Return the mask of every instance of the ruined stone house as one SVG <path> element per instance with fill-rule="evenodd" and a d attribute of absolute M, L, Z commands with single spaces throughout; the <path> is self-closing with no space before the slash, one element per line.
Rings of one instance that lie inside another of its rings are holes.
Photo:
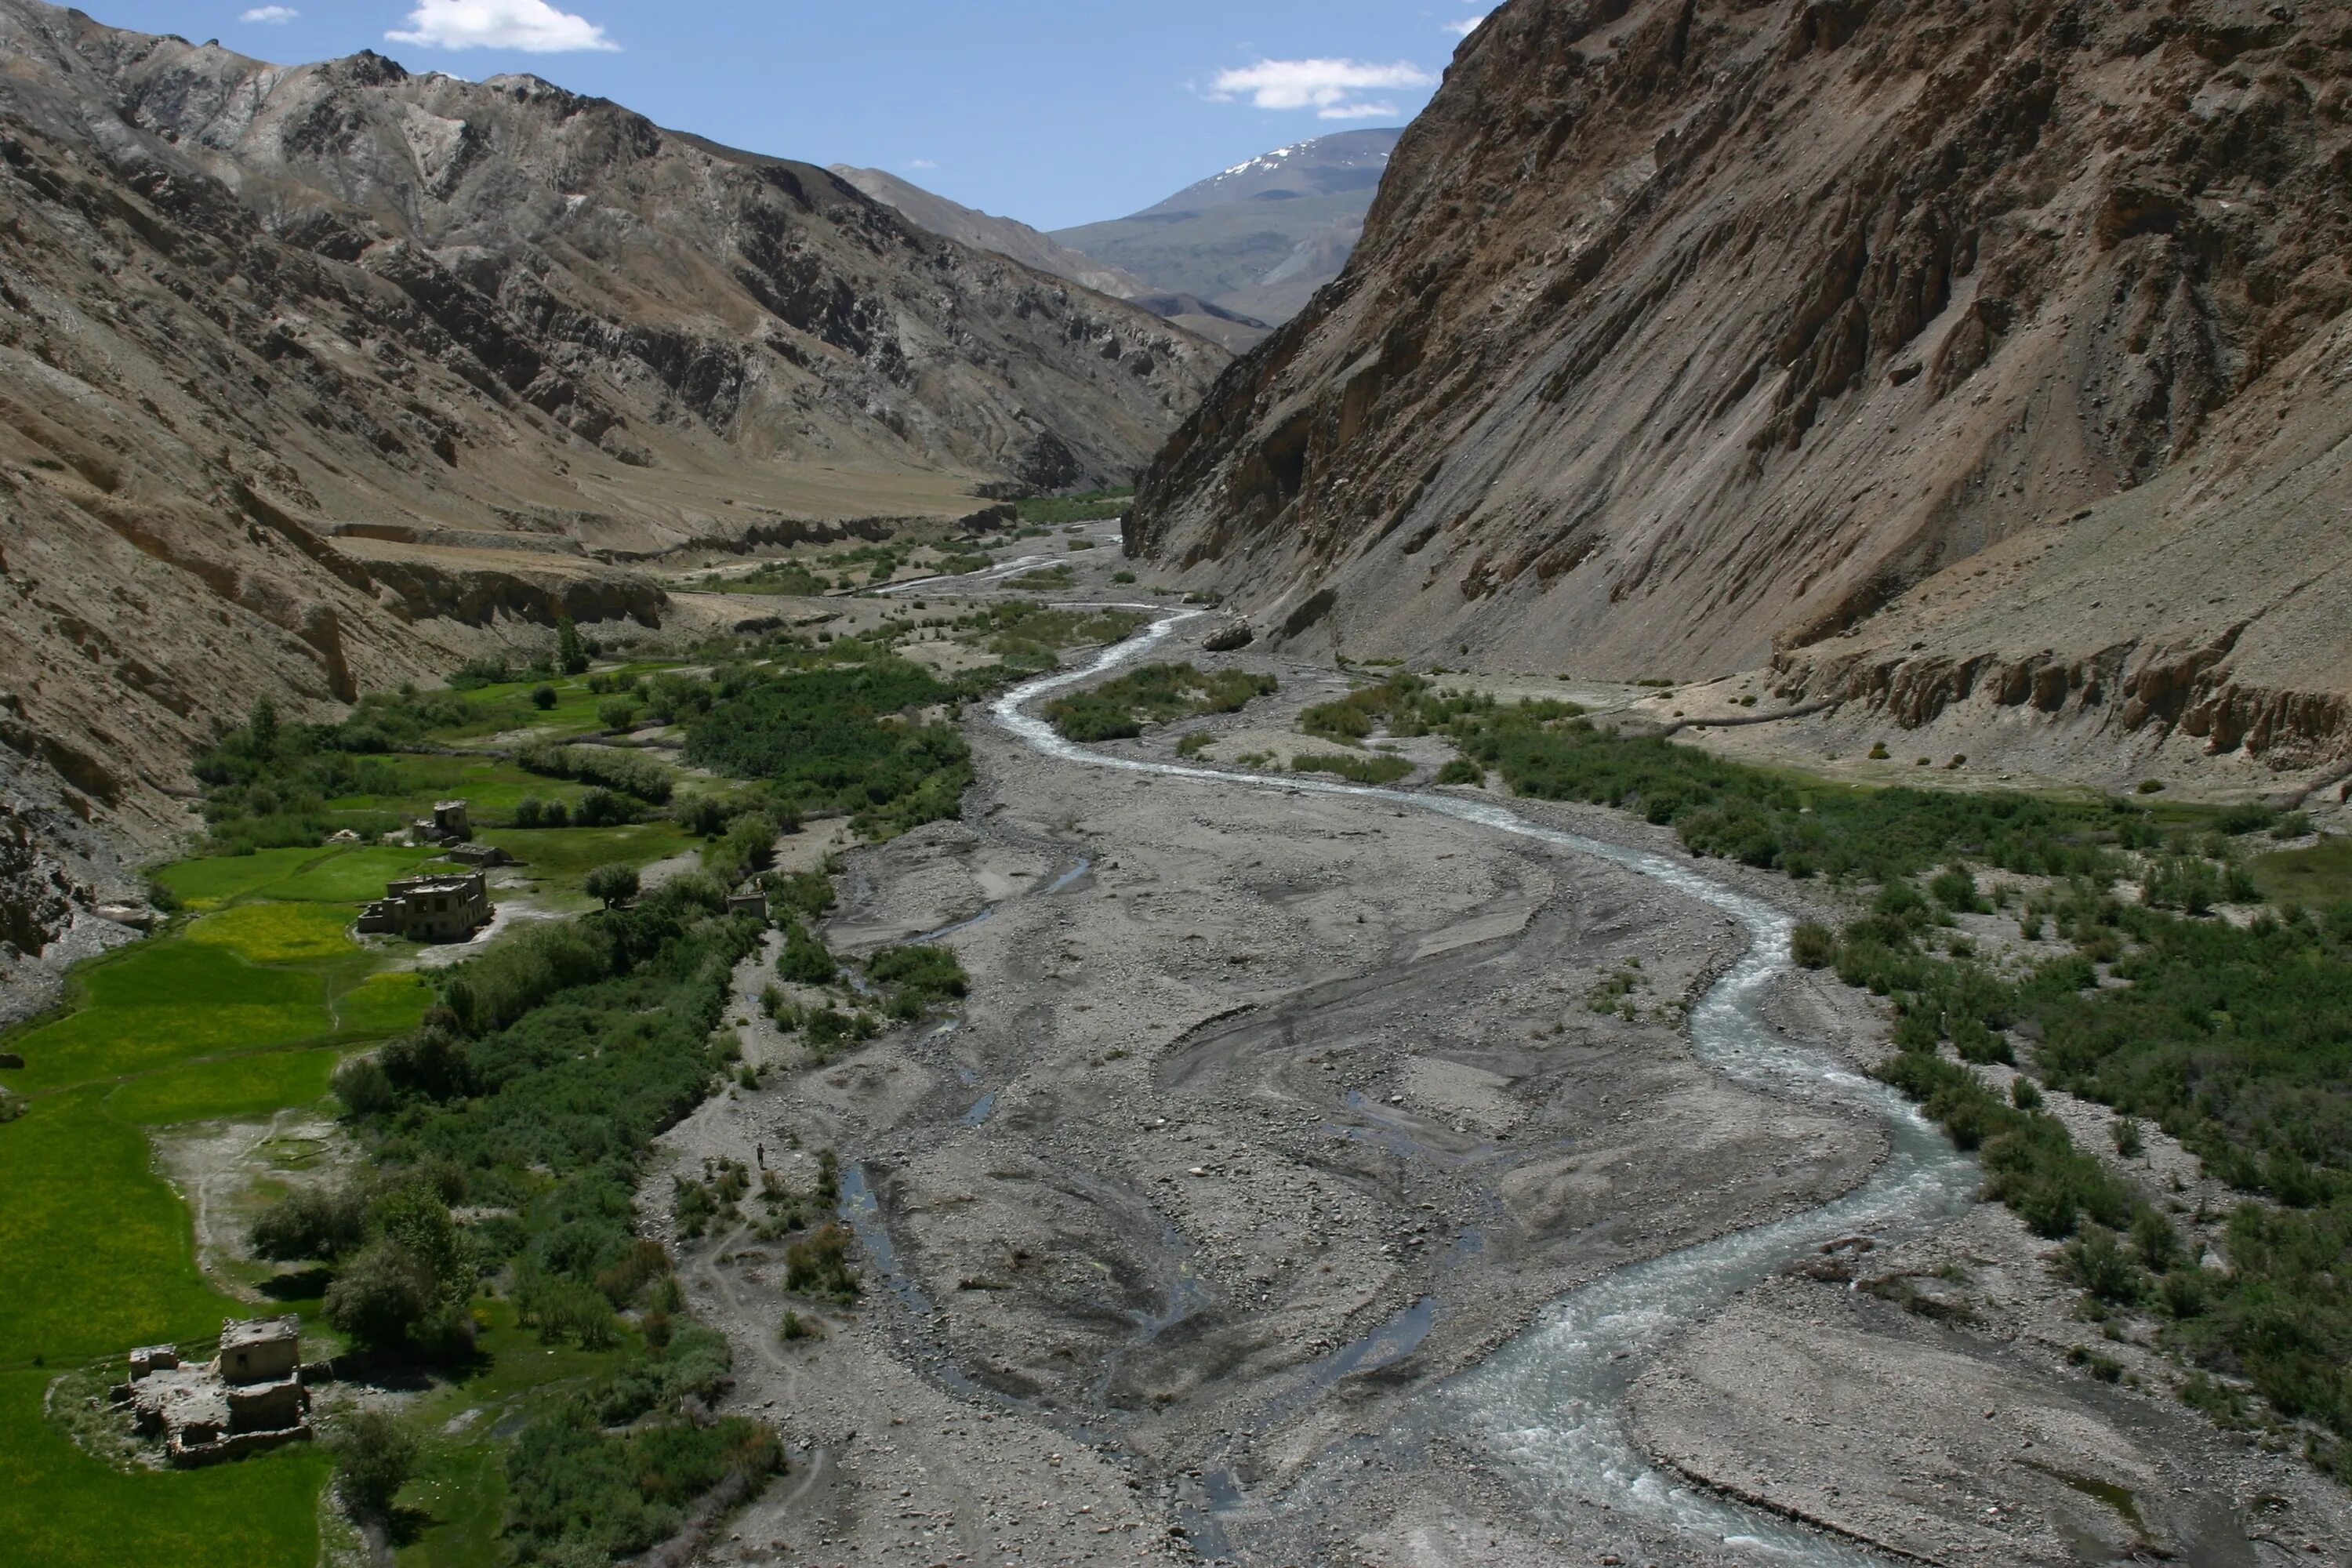
<path fill-rule="evenodd" d="M 411 836 L 417 844 L 431 846 L 446 846 L 465 843 L 472 838 L 469 814 L 469 803 L 462 798 L 436 803 L 430 816 L 416 819 L 412 826 Z"/>
<path fill-rule="evenodd" d="M 131 1352 L 129 1381 L 114 1389 L 118 1408 L 128 1407 L 138 1432 L 162 1439 L 168 1462 L 180 1468 L 203 1466 L 310 1436 L 309 1393 L 302 1381 L 299 1317 L 289 1315 L 270 1319 L 225 1321 L 217 1356 L 196 1366 L 184 1363 L 174 1345 L 150 1346 Z"/>

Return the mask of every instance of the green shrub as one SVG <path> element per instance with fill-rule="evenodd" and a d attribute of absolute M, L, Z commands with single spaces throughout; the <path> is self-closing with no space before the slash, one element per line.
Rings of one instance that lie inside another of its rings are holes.
<path fill-rule="evenodd" d="M 1402 757 L 1381 753 L 1365 755 L 1333 753 L 1301 753 L 1291 758 L 1292 772 L 1331 773 L 1360 784 L 1380 785 L 1391 784 L 1408 776 L 1413 770 L 1413 764 Z"/>
<path fill-rule="evenodd" d="M 1092 521 L 1106 521 L 1122 516 L 1131 502 L 1134 491 L 1130 486 L 1067 496 L 1046 496 L 1022 498 L 1013 503 L 1023 522 L 1031 525 L 1057 525 Z"/>
<path fill-rule="evenodd" d="M 571 617 L 560 616 L 557 622 L 557 667 L 562 673 L 572 676 L 580 675 L 587 669 L 590 662 L 590 651 Z"/>
<path fill-rule="evenodd" d="M 968 986 L 967 976 L 952 950 L 936 946 L 900 946 L 879 953 L 867 963 L 867 981 L 886 993 L 886 1010 L 893 1018 L 912 1019 L 942 1000 L 965 996 Z"/>
<path fill-rule="evenodd" d="M 1973 874 L 1964 866 L 1956 864 L 1940 872 L 1931 880 L 1928 890 L 1937 902 L 1955 913 L 1982 912 L 1986 906 L 1977 893 Z"/>
<path fill-rule="evenodd" d="M 365 1236 L 368 1206 L 367 1194 L 356 1185 L 297 1189 L 257 1215 L 249 1231 L 249 1241 L 257 1256 L 276 1261 L 332 1260 L 358 1246 Z"/>
<path fill-rule="evenodd" d="M 1199 714 L 1237 711 L 1255 698 L 1276 691 L 1275 677 L 1232 669 L 1203 673 L 1189 663 L 1145 665 L 1114 679 L 1047 704 L 1044 713 L 1062 736 L 1083 743 L 1139 736 L 1145 727 Z"/>
<path fill-rule="evenodd" d="M 1483 786 L 1486 778 L 1486 770 L 1476 763 L 1465 758 L 1454 758 L 1447 762 L 1436 775 L 1436 783 L 1441 785 L 1465 785 Z"/>
<path fill-rule="evenodd" d="M 855 1269 L 848 1261 L 848 1233 L 837 1223 L 828 1222 L 805 1239 L 793 1244 L 786 1249 L 786 1289 L 797 1293 L 852 1300 L 861 1290 Z"/>
<path fill-rule="evenodd" d="M 2210 1294 L 2206 1272 L 2199 1267 L 2173 1268 L 2158 1280 L 2158 1296 L 2168 1314 L 2176 1319 L 2191 1319 L 2200 1316 L 2206 1310 Z"/>
<path fill-rule="evenodd" d="M 787 926 L 783 949 L 777 961 L 777 971 L 784 981 L 805 985 L 819 985 L 830 983 L 837 975 L 838 966 L 833 956 L 821 942 L 795 922 Z"/>
<path fill-rule="evenodd" d="M 659 762 L 643 752 L 606 747 L 558 745 L 539 743 L 522 747 L 515 755 L 517 765 L 542 776 L 582 781 L 660 805 L 670 799 L 674 786 L 670 773 Z"/>
<path fill-rule="evenodd" d="M 1963 1061 L 1978 1065 L 2011 1064 L 2015 1059 L 2012 1047 L 2006 1037 L 1993 1032 L 1977 1017 L 1964 1016 L 1951 1021 L 1949 1032 L 1957 1053 Z"/>
<path fill-rule="evenodd" d="M 846 813 L 862 830 L 884 836 L 955 815 L 971 775 L 969 752 L 953 724 L 922 720 L 925 709 L 952 706 L 971 689 L 943 681 L 924 667 L 842 638 L 824 649 L 791 655 L 810 663 L 756 677 L 737 694 L 722 697 L 688 728 L 684 757 L 690 764 L 766 783 L 772 801 L 798 819 L 826 812 Z"/>
<path fill-rule="evenodd" d="M 324 1296 L 323 1311 L 329 1322 L 363 1345 L 382 1349 L 400 1347 L 439 1302 L 442 1283 L 424 1259 L 390 1237 L 380 1237 L 364 1247 L 337 1271 Z"/>
<path fill-rule="evenodd" d="M 2062 1267 L 2068 1277 L 2098 1300 L 2121 1304 L 2136 1303 L 2145 1292 L 2146 1279 L 2141 1268 L 2110 1229 L 2092 1225 L 2062 1249 Z"/>
<path fill-rule="evenodd" d="M 1824 968 L 1835 961 L 1837 951 L 1836 939 L 1828 928 L 1816 921 L 1810 921 L 1798 923 L 1791 935 L 1791 955 L 1794 962 L 1805 969 L 1817 970 Z"/>
<path fill-rule="evenodd" d="M 803 1034 L 821 1057 L 828 1056 L 839 1047 L 871 1038 L 877 1031 L 876 1022 L 865 1013 L 844 1013 L 833 1005 L 811 1011 L 803 1018 L 801 1026 Z"/>
<path fill-rule="evenodd" d="M 770 1429 L 742 1417 L 725 1417 L 705 1424 L 680 1416 L 638 1425 L 621 1434 L 605 1431 L 589 1402 L 578 1399 L 544 1411 L 522 1426 L 506 1457 L 508 1507 L 504 1533 L 508 1550 L 516 1563 L 566 1568 L 637 1555 L 676 1534 L 686 1521 L 686 1507 L 734 1475 L 755 1482 L 783 1469 L 782 1447 Z"/>
<path fill-rule="evenodd" d="M 555 688 L 551 685 L 541 685 L 535 688 L 530 695 L 533 707 L 542 712 L 551 710 L 558 704 L 559 695 Z"/>
<path fill-rule="evenodd" d="M 374 1522 L 390 1519 L 394 1497 L 415 1470 L 423 1448 L 417 1437 L 398 1416 L 380 1407 L 360 1406 L 340 1414 L 325 1426 L 320 1443 L 333 1461 L 338 1492 L 354 1516 Z"/>

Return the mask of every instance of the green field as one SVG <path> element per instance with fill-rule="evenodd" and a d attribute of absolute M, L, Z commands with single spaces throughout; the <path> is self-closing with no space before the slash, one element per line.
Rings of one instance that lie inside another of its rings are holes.
<path fill-rule="evenodd" d="M 89 1459 L 42 1416 L 42 1401 L 50 1371 L 0 1372 L 0 1563 L 31 1568 L 107 1568 L 169 1564 L 171 1568 L 312 1568 L 320 1555 L 317 1500 L 329 1469 L 324 1457 L 306 1445 L 205 1470 L 124 1475 Z"/>
<path fill-rule="evenodd" d="M 65 1017 L 10 1039 L 9 1048 L 26 1057 L 28 1067 L 11 1082 L 28 1093 L 125 1077 L 194 1058 L 288 1044 L 331 1032 L 325 980 L 310 967 L 254 965 L 230 948 L 176 936 L 139 945 L 90 965 L 79 978 L 82 1005 Z"/>
<path fill-rule="evenodd" d="M 525 797 L 563 801 L 569 810 L 587 787 L 532 774 L 503 757 L 394 752 L 379 760 L 400 780 L 399 793 L 340 796 L 325 802 L 330 814 L 357 816 L 388 812 L 409 819 L 425 815 L 436 801 L 453 798 L 467 800 L 476 826 L 509 820 L 515 805 Z"/>
<path fill-rule="evenodd" d="M 534 884 L 539 901 L 557 907 L 585 909 L 593 905 L 579 890 L 586 872 L 600 865 L 619 862 L 640 867 L 698 847 L 701 841 L 667 820 L 613 827 L 494 831 L 480 835 L 481 841 L 507 850 L 520 864 L 522 875 Z"/>
<path fill-rule="evenodd" d="M 2249 868 L 2267 899 L 2281 905 L 2294 903 L 2317 908 L 2352 898 L 2352 838 L 2334 837 L 2307 848 L 2278 852 L 2254 858 Z"/>
<path fill-rule="evenodd" d="M 384 847 L 357 847 L 346 848 L 300 847 L 261 850 L 251 854 L 201 858 L 178 863 L 157 872 L 155 879 L 194 910 L 215 909 L 246 898 L 355 902 L 380 896 L 385 882 L 414 874 L 430 857 L 426 851 Z"/>
<path fill-rule="evenodd" d="M 201 1472 L 122 1475 L 85 1456 L 41 1415 L 42 1390 L 58 1371 L 150 1342 L 209 1340 L 225 1318 L 273 1310 L 220 1293 L 197 1267 L 188 1209 L 157 1168 L 144 1128 L 197 1121 L 252 1119 L 322 1100 L 343 1048 L 415 1027 L 429 993 L 415 974 L 381 971 L 382 954 L 361 950 L 346 934 L 356 898 L 418 863 L 415 851 L 296 849 L 192 861 L 166 868 L 157 879 L 206 912 L 78 970 L 68 1011 L 10 1035 L 5 1044 L 29 1064 L 7 1079 L 27 1099 L 24 1116 L 0 1127 L 0 1563 L 101 1568 L 128 1563 L 309 1568 L 319 1559 L 318 1497 L 328 1467 L 318 1452 L 301 1447 Z"/>
<path fill-rule="evenodd" d="M 58 1367 L 165 1339 L 206 1337 L 218 1332 L 222 1317 L 253 1310 L 214 1292 L 194 1266 L 192 1232 L 186 1209 L 151 1166 L 151 1151 L 142 1131 L 111 1113 L 102 1087 L 34 1099 L 24 1116 L 0 1129 L 0 1189 L 10 1195 L 0 1210 L 0 1247 L 8 1259 L 0 1300 L 0 1366 L 22 1367 L 40 1358 Z M 0 1426 L 0 1452 L 15 1450 L 25 1435 Z M 23 1494 L 0 1493 L 0 1537 L 12 1502 Z"/>

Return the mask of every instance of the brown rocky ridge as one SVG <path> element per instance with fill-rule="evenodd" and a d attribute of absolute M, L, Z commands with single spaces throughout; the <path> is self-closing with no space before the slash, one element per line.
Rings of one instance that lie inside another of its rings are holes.
<path fill-rule="evenodd" d="M 892 207 L 919 227 L 973 247 L 1010 257 L 1024 265 L 1136 305 L 1232 351 L 1242 351 L 1264 340 L 1271 330 L 1267 325 L 1190 295 L 1165 291 L 1118 268 L 1063 246 L 1026 224 L 967 207 L 882 170 L 835 163 L 828 170 L 877 202 Z"/>
<path fill-rule="evenodd" d="M 2078 774 L 2161 753 L 2326 779 L 2352 763 L 2352 618 L 2345 615 L 2352 443 L 2352 5 L 2179 0 L 2096 6 L 2050 0 L 1511 0 L 1465 40 L 1436 100 L 1402 139 L 1346 274 L 1222 382 L 1159 458 L 1129 524 L 1129 551 L 1182 565 L 1274 619 L 1327 588 L 1337 607 L 1312 630 L 1349 650 L 1612 678 L 1695 679 L 1765 667 L 1782 699 L 1839 702 L 1874 723 L 2069 737 Z"/>
<path fill-rule="evenodd" d="M 1065 278 L 1097 292 L 1126 300 L 1152 290 L 1150 285 L 1118 268 L 1062 246 L 1026 224 L 967 207 L 884 170 L 837 163 L 827 166 L 832 173 L 877 202 L 896 209 L 917 226 L 971 247 L 1010 256 L 1040 271 Z"/>
<path fill-rule="evenodd" d="M 546 642 L 555 618 L 649 626 L 668 613 L 661 587 L 629 564 L 686 547 L 740 548 L 884 517 L 958 517 L 982 507 L 974 492 L 1091 486 L 1131 476 L 1225 361 L 1224 353 L 1142 310 L 925 233 L 815 166 L 724 149 L 527 76 L 469 83 L 370 55 L 287 68 L 180 39 L 119 31 L 37 0 L 0 0 L 0 894 L 12 955 L 58 941 L 111 885 L 110 853 L 155 854 L 186 830 L 190 749 L 265 692 L 307 718 L 370 687 L 432 678 L 499 644 Z"/>

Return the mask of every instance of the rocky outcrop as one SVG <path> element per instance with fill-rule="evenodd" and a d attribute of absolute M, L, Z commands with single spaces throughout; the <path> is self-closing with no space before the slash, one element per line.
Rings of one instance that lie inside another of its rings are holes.
<path fill-rule="evenodd" d="M 1787 696 L 1851 702 L 1909 729 L 2000 714 L 2037 715 L 2140 749 L 2166 743 L 2287 772 L 2352 767 L 2352 321 L 2339 321 L 2282 360 L 2253 391 L 2215 412 L 2192 455 L 2141 487 L 2000 542 L 1913 586 L 1864 623 L 1832 637 L 1781 649 L 1772 659 L 1777 688 Z"/>
<path fill-rule="evenodd" d="M 2342 6 L 2176 0 L 2124 8 L 2038 0 L 1510 0 L 1465 41 L 1435 101 L 1404 136 L 1347 272 L 1266 344 L 1234 365 L 1159 457 L 1127 521 L 1129 546 L 1276 616 L 1320 591 L 1337 595 L 1329 626 L 1347 649 L 1627 679 L 1712 676 L 1776 659 L 1790 689 L 1864 698 L 1910 716 L 1955 701 L 2000 701 L 2143 726 L 2203 726 L 2215 743 L 2318 746 L 2350 665 L 2343 626 L 2305 612 L 2332 599 L 2338 505 L 2292 465 L 2338 475 L 2347 392 L 2329 348 L 2352 297 L 2352 20 Z M 1939 641 L 1876 629 L 1995 562 L 1997 580 L 2037 595 L 1995 631 L 1996 596 Z M 2180 582 L 2110 589 L 2159 540 Z"/>

